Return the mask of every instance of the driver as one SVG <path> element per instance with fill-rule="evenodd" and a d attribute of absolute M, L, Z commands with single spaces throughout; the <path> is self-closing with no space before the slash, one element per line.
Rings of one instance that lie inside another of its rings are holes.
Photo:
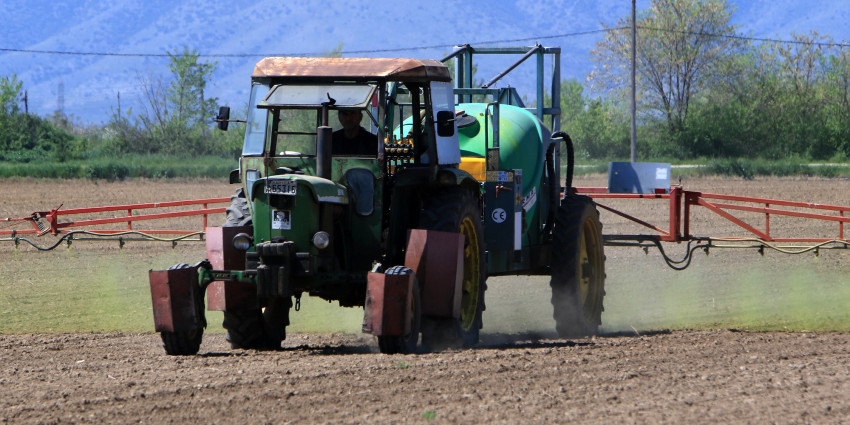
<path fill-rule="evenodd" d="M 333 155 L 367 156 L 376 156 L 378 149 L 377 137 L 360 125 L 363 115 L 361 110 L 339 110 L 338 115 L 339 120 L 343 128 L 334 132 L 332 136 L 332 151 Z"/>

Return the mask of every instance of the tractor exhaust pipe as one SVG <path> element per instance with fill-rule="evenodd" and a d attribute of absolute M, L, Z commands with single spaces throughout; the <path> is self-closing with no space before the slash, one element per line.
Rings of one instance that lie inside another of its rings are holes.
<path fill-rule="evenodd" d="M 317 152 L 316 173 L 318 177 L 330 180 L 332 177 L 332 129 L 329 125 L 329 120 L 328 116 L 330 107 L 335 105 L 336 100 L 327 93 L 328 101 L 322 103 L 322 121 L 321 126 L 317 127 Z"/>

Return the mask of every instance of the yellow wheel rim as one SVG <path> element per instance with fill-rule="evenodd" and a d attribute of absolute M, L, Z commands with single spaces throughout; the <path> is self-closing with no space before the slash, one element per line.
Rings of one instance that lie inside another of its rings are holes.
<path fill-rule="evenodd" d="M 460 231 L 465 238 L 463 257 L 463 275 L 461 309 L 461 324 L 463 329 L 467 331 L 474 325 L 478 311 L 479 298 L 481 281 L 480 252 L 479 240 L 475 223 L 471 217 L 466 217 L 461 221 Z"/>
<path fill-rule="evenodd" d="M 590 298 L 599 285 L 598 280 L 604 275 L 602 259 L 599 255 L 599 247 L 601 242 L 598 237 L 595 225 L 592 220 L 586 220 L 582 227 L 582 233 L 580 239 L 579 288 L 580 304 L 587 315 L 591 313 L 587 310 L 588 302 L 593 302 Z"/>

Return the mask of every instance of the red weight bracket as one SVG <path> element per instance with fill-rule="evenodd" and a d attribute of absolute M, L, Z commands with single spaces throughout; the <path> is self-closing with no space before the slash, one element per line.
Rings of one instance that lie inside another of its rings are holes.
<path fill-rule="evenodd" d="M 413 270 L 417 277 L 422 293 L 422 316 L 429 316 L 453 318 L 460 318 L 463 272 L 463 251 L 465 238 L 462 234 L 438 231 L 418 229 L 411 229 L 409 236 L 405 260 L 405 266 Z"/>
<path fill-rule="evenodd" d="M 409 326 L 410 321 L 407 315 L 411 313 L 409 309 L 415 275 L 386 275 L 382 273 L 369 272 L 367 280 L 367 291 L 364 309 L 364 318 L 362 332 L 378 336 L 401 336 L 410 331 L 404 327 Z"/>
<path fill-rule="evenodd" d="M 197 304 L 202 299 L 199 295 L 198 277 L 197 268 L 183 268 L 163 271 L 150 270 L 149 275 L 155 326 L 156 332 L 176 332 L 193 330 L 204 326 L 204 319 L 198 313 L 202 311 Z"/>

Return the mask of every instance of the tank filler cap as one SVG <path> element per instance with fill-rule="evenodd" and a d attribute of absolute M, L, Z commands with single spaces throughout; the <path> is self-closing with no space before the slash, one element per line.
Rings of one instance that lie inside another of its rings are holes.
<path fill-rule="evenodd" d="M 470 126 L 476 123 L 477 119 L 474 117 L 465 113 L 464 111 L 458 111 L 462 114 L 456 119 L 456 121 L 458 128 L 462 128 Z"/>

